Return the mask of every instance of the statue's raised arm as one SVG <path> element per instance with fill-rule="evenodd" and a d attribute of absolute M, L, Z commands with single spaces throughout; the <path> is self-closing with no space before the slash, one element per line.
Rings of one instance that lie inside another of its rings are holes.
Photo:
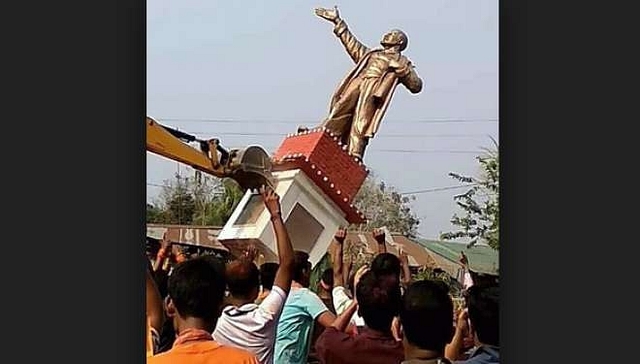
<path fill-rule="evenodd" d="M 402 53 L 408 46 L 408 35 L 398 29 L 392 29 L 383 35 L 379 47 L 371 49 L 360 42 L 349 30 L 345 21 L 341 19 L 338 8 L 329 9 L 319 8 L 315 9 L 315 15 L 334 24 L 334 32 L 339 38 L 352 59 L 356 64 L 340 83 L 331 98 L 329 112 L 321 126 L 331 131 L 334 136 L 339 138 L 341 143 L 347 146 L 348 154 L 361 160 L 370 140 L 374 137 L 387 110 L 397 86 L 402 85 L 411 93 L 416 94 L 422 92 L 423 82 L 418 75 L 412 62 Z M 303 131 L 307 128 L 301 127 L 298 131 Z"/>
<path fill-rule="evenodd" d="M 337 6 L 332 9 L 320 8 L 315 8 L 315 14 L 320 17 L 333 23 L 334 25 L 334 33 L 338 36 L 349 55 L 355 63 L 358 63 L 362 58 L 370 49 L 356 38 L 350 31 L 345 21 L 341 19 Z"/>

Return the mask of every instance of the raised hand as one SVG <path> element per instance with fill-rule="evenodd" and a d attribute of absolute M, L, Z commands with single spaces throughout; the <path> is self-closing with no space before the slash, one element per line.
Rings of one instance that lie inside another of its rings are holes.
<path fill-rule="evenodd" d="M 468 310 L 463 308 L 457 313 L 456 328 L 466 335 L 469 331 L 470 329 L 468 319 Z"/>
<path fill-rule="evenodd" d="M 465 267 L 468 267 L 468 259 L 466 255 L 461 250 L 460 254 L 459 263 Z"/>
<path fill-rule="evenodd" d="M 346 235 L 346 229 L 341 228 L 341 229 L 338 230 L 334 236 L 335 240 L 340 244 L 341 244 L 345 241 Z"/>
<path fill-rule="evenodd" d="M 402 247 L 399 247 L 399 259 L 403 267 L 406 266 L 408 267 L 409 263 L 408 255 Z"/>
<path fill-rule="evenodd" d="M 280 208 L 280 204 L 279 197 L 270 187 L 264 185 L 260 187 L 260 193 L 263 198 L 263 201 L 267 209 L 270 213 L 272 217 L 279 216 L 281 212 Z"/>
<path fill-rule="evenodd" d="M 165 232 L 160 242 L 161 249 L 164 249 L 165 251 L 169 248 L 171 247 L 172 243 L 168 238 L 167 236 L 167 232 Z"/>
<path fill-rule="evenodd" d="M 361 278 L 365 273 L 369 271 L 369 269 L 368 265 L 364 264 L 366 265 L 361 266 L 356 272 L 354 276 L 354 293 L 356 288 Z"/>
<path fill-rule="evenodd" d="M 315 14 L 320 17 L 331 22 L 336 23 L 337 23 L 340 18 L 339 16 L 339 12 L 337 6 L 334 6 L 334 9 L 318 8 L 315 9 Z"/>
<path fill-rule="evenodd" d="M 244 256 L 246 260 L 251 262 L 255 261 L 258 256 L 259 251 L 258 250 L 254 244 L 248 245 L 244 253 Z"/>
<path fill-rule="evenodd" d="M 380 229 L 378 228 L 373 230 L 373 235 L 375 240 L 380 244 L 384 243 L 385 241 L 385 233 L 383 229 Z"/>

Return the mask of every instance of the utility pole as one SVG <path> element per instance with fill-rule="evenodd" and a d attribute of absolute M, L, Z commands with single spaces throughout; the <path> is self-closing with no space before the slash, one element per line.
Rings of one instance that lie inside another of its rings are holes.
<path fill-rule="evenodd" d="M 205 225 L 206 217 L 206 197 L 202 194 L 202 190 L 203 183 L 202 174 L 199 170 L 195 170 L 196 191 L 198 191 L 201 205 L 202 203 L 201 225 L 203 226 Z"/>

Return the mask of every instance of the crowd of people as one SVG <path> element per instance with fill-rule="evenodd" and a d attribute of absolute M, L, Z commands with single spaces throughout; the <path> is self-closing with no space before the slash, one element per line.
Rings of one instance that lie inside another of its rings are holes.
<path fill-rule="evenodd" d="M 279 197 L 270 188 L 261 188 L 260 193 L 269 213 L 277 244 L 278 263 L 254 264 L 255 252 L 250 250 L 244 255 L 227 263 L 213 256 L 174 259 L 175 264 L 169 264 L 171 243 L 164 238 L 154 262 L 150 261 L 147 273 L 147 362 L 151 364 L 176 363 L 272 364 L 343 363 L 385 364 L 414 363 L 499 363 L 498 303 L 499 291 L 497 285 L 468 285 L 464 292 L 466 306 L 456 312 L 447 285 L 437 280 L 412 280 L 406 256 L 398 257 L 386 251 L 384 232 L 380 229 L 373 232 L 380 249 L 372 261 L 353 272 L 343 262 L 343 250 L 346 234 L 342 229 L 335 234 L 331 257 L 332 267 L 322 273 L 316 293 L 309 288 L 312 268 L 308 254 L 294 250 L 281 215 Z"/>

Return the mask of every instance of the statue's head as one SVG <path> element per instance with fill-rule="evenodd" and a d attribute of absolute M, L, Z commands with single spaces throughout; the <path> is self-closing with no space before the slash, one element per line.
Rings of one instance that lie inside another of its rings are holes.
<path fill-rule="evenodd" d="M 380 43 L 385 48 L 399 47 L 399 50 L 402 51 L 406 49 L 408 44 L 408 38 L 406 34 L 402 31 L 397 29 L 394 29 L 385 34 L 382 39 Z"/>

